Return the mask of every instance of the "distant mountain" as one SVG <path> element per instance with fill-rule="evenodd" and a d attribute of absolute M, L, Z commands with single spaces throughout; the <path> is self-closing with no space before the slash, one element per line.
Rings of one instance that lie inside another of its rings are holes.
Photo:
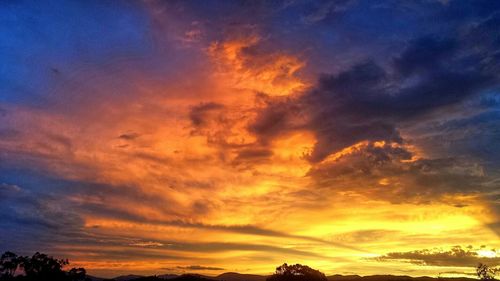
<path fill-rule="evenodd" d="M 337 275 L 327 276 L 328 280 L 333 281 L 348 281 L 355 280 L 361 278 L 361 276 L 357 275 L 343 275 L 335 274 Z"/>
<path fill-rule="evenodd" d="M 373 275 L 369 276 L 347 275 L 332 275 L 327 277 L 329 281 L 435 281 L 439 280 L 448 281 L 477 281 L 477 279 L 467 278 L 462 277 L 458 278 L 436 278 L 424 276 L 424 277 L 399 276 L 395 275 Z"/>
<path fill-rule="evenodd" d="M 213 279 L 210 277 L 197 274 L 184 274 L 182 275 L 177 277 L 169 280 L 176 281 L 213 281 L 216 279 Z"/>
<path fill-rule="evenodd" d="M 165 274 L 161 275 L 157 275 L 158 278 L 167 280 L 172 279 L 179 277 L 179 275 L 173 274 Z"/>
<path fill-rule="evenodd" d="M 266 281 L 268 276 L 263 275 L 243 274 L 232 272 L 229 272 L 213 277 L 196 274 L 182 274 L 184 275 L 167 274 L 155 276 L 147 276 L 132 275 L 120 276 L 109 280 L 119 281 L 161 281 L 165 280 L 174 281 Z M 435 278 L 426 276 L 422 277 L 399 276 L 393 275 L 374 275 L 370 276 L 348 275 L 332 275 L 326 277 L 330 281 L 439 281 L 477 281 L 477 279 L 460 277 L 456 278 Z M 91 281 L 104 281 L 108 280 L 94 277 L 91 277 Z"/>
<path fill-rule="evenodd" d="M 213 278 L 220 281 L 264 281 L 266 280 L 268 276 L 249 274 L 243 274 L 232 272 L 228 272 L 217 276 Z"/>
<path fill-rule="evenodd" d="M 141 277 L 136 279 L 129 280 L 132 281 L 162 281 L 166 279 L 157 278 L 159 277 L 156 276 L 149 276 L 145 277 Z"/>
<path fill-rule="evenodd" d="M 108 280 L 110 279 L 106 279 L 102 278 L 89 275 L 87 275 L 87 278 L 91 281 L 101 281 Z"/>
<path fill-rule="evenodd" d="M 132 275 L 125 275 L 116 277 L 111 280 L 120 281 L 128 281 L 135 280 L 137 279 L 147 277 L 145 276 L 136 275 L 130 274 Z"/>

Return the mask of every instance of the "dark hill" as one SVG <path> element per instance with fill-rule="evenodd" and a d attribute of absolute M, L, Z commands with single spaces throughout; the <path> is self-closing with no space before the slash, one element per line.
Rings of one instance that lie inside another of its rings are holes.
<path fill-rule="evenodd" d="M 400 276 L 394 275 L 373 275 L 369 276 L 347 275 L 348 276 L 340 275 L 327 276 L 329 281 L 439 281 L 437 280 L 444 281 L 477 281 L 477 279 L 467 278 L 434 278 L 425 276 L 423 277 Z"/>
<path fill-rule="evenodd" d="M 196 274 L 186 274 L 178 276 L 171 274 L 167 274 L 163 275 L 146 277 L 142 276 L 138 276 L 134 279 L 134 275 L 121 276 L 110 280 L 121 281 L 163 281 L 167 280 L 172 281 L 265 281 L 268 276 L 262 275 L 246 274 L 242 274 L 231 272 L 212 277 Z M 421 277 L 400 276 L 390 275 L 375 275 L 369 276 L 347 275 L 332 275 L 327 277 L 329 281 L 477 281 L 477 279 L 469 278 L 443 278 Z"/>
<path fill-rule="evenodd" d="M 243 274 L 232 272 L 227 272 L 213 278 L 220 281 L 265 281 L 268 276 L 261 275 L 247 274 Z"/>
<path fill-rule="evenodd" d="M 112 280 L 119 281 L 126 281 L 137 280 L 141 278 L 144 278 L 145 276 L 136 275 L 130 274 L 132 275 L 126 275 L 113 278 Z"/>

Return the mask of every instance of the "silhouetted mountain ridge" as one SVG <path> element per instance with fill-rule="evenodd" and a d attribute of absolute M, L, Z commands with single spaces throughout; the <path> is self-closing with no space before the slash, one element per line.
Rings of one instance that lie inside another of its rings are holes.
<path fill-rule="evenodd" d="M 242 274 L 234 272 L 226 272 L 215 277 L 211 277 L 213 278 L 220 281 L 265 281 L 268 276 L 263 275 L 247 274 Z"/>
<path fill-rule="evenodd" d="M 165 280 L 176 281 L 265 281 L 269 276 L 265 275 L 247 274 L 242 274 L 234 272 L 229 272 L 214 276 L 208 276 L 197 274 L 181 274 L 183 275 L 168 274 L 153 276 L 145 276 L 131 275 L 121 276 L 110 279 L 91 277 L 91 281 L 161 281 Z M 369 276 L 349 275 L 340 275 L 336 274 L 336 275 L 327 276 L 328 281 L 435 281 L 439 280 L 448 281 L 476 281 L 478 279 L 462 277 L 443 277 L 437 278 L 425 276 L 419 277 L 414 277 L 402 275 L 373 275 Z"/>

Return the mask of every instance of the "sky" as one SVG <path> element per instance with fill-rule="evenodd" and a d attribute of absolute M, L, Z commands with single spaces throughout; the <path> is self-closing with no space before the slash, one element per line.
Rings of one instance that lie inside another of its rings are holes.
<path fill-rule="evenodd" d="M 328 274 L 392 274 L 418 276 L 470 276 L 479 262 L 497 267 L 500 261 L 500 1 L 483 0 L 333 1 L 288 0 L 132 1 L 6 1 L 0 2 L 0 250 L 30 255 L 37 251 L 70 260 L 72 266 L 84 266 L 91 275 L 109 277 L 121 274 L 157 274 L 192 272 L 211 275 L 227 272 L 269 274 L 283 262 L 305 264 Z"/>

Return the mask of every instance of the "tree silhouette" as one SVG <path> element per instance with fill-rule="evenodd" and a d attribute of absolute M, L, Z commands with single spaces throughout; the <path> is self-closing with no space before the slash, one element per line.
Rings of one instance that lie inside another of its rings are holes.
<path fill-rule="evenodd" d="M 62 269 L 69 264 L 68 259 L 57 259 L 38 252 L 31 257 L 25 256 L 18 256 L 11 252 L 6 252 L 0 256 L 0 281 L 14 280 L 31 281 L 47 280 L 54 281 L 83 281 L 87 280 L 85 268 L 73 268 L 67 272 Z"/>
<path fill-rule="evenodd" d="M 311 268 L 305 265 L 297 264 L 293 265 L 289 265 L 285 262 L 284 264 L 276 268 L 276 272 L 267 279 L 267 281 L 328 281 L 325 275 L 319 271 Z"/>
<path fill-rule="evenodd" d="M 37 252 L 31 258 L 27 257 L 21 258 L 21 268 L 23 268 L 26 276 L 29 279 L 36 280 L 40 279 L 47 280 L 65 280 L 66 275 L 64 271 L 63 272 L 63 267 L 68 264 L 68 260 L 61 260 L 55 259 L 44 254 Z"/>
<path fill-rule="evenodd" d="M 492 268 L 485 264 L 479 263 L 479 264 L 476 269 L 477 276 L 483 281 L 491 280 L 495 280 L 495 274 L 500 270 L 496 268 Z"/>
<path fill-rule="evenodd" d="M 87 280 L 86 274 L 86 270 L 83 268 L 72 268 L 68 273 L 69 280 L 74 281 L 83 281 Z"/>
<path fill-rule="evenodd" d="M 12 279 L 16 271 L 19 266 L 20 261 L 18 256 L 15 254 L 11 252 L 6 252 L 1 255 L 0 260 L 0 278 L 3 280 L 7 280 Z"/>

